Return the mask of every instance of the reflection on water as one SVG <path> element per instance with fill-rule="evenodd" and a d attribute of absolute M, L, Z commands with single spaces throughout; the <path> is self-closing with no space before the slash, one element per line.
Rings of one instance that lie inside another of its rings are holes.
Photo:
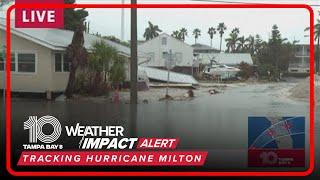
<path fill-rule="evenodd" d="M 176 101 L 134 105 L 122 104 L 110 104 L 107 102 L 73 101 L 61 102 L 50 102 L 39 100 L 27 100 L 25 99 L 13 100 L 12 105 L 12 135 L 14 155 L 19 155 L 21 150 L 21 145 L 28 142 L 27 132 L 23 130 L 23 122 L 27 120 L 28 116 L 33 115 L 41 116 L 46 115 L 51 115 L 57 117 L 63 126 L 79 123 L 83 125 L 121 125 L 125 127 L 127 136 L 148 137 L 180 137 L 179 149 L 209 149 L 209 158 L 214 158 L 213 162 L 220 161 L 218 153 L 216 157 L 210 153 L 212 151 L 227 153 L 234 156 L 233 164 L 240 164 L 245 166 L 246 155 L 245 157 L 247 146 L 247 120 L 248 116 L 306 116 L 306 122 L 309 121 L 308 115 L 309 107 L 308 103 L 295 101 L 279 96 L 276 91 L 279 85 L 275 84 L 269 85 L 265 84 L 253 85 L 238 87 L 217 95 L 198 97 L 191 101 Z M 77 149 L 80 138 L 61 137 L 57 143 L 63 143 L 66 149 Z"/>
<path fill-rule="evenodd" d="M 271 89 L 266 85 L 252 85 L 250 86 L 237 88 L 226 92 L 222 94 L 195 99 L 194 101 L 176 102 L 142 105 L 138 109 L 137 127 L 139 135 L 154 136 L 162 136 L 181 137 L 181 147 L 190 148 L 223 149 L 245 149 L 247 145 L 247 120 L 248 116 L 306 116 L 308 122 L 308 103 L 296 102 L 289 99 L 282 99 L 276 96 L 266 89 Z"/>

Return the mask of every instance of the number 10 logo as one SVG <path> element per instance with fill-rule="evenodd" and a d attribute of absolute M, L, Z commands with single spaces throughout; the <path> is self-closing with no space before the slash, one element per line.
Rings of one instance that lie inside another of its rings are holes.
<path fill-rule="evenodd" d="M 29 143 L 37 143 L 38 140 L 44 143 L 52 143 L 54 142 L 60 137 L 61 133 L 61 125 L 57 118 L 56 118 L 52 116 L 44 116 L 38 119 L 37 120 L 37 116 L 29 116 L 29 119 L 25 122 L 24 123 L 24 130 L 29 130 Z M 53 128 L 53 132 L 49 135 L 43 133 L 43 126 L 46 124 L 50 124 Z"/>

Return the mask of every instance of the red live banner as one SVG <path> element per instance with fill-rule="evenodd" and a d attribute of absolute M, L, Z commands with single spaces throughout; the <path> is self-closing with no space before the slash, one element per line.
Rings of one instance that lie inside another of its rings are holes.
<path fill-rule="evenodd" d="M 208 152 L 204 151 L 23 151 L 18 162 L 18 166 L 203 166 L 205 162 Z"/>
<path fill-rule="evenodd" d="M 17 8 L 15 11 L 15 27 L 18 28 L 63 28 L 64 26 L 64 9 L 62 8 Z M 64 0 L 15 0 L 15 4 L 64 4 Z"/>

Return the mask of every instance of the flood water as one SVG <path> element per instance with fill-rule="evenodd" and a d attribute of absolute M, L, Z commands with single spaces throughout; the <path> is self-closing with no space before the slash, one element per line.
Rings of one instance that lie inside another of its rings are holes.
<path fill-rule="evenodd" d="M 12 136 L 13 164 L 15 164 L 17 159 L 20 155 L 22 148 L 22 144 L 28 143 L 28 132 L 23 130 L 23 122 L 27 120 L 29 115 L 35 115 L 39 117 L 45 115 L 51 115 L 56 117 L 61 122 L 62 127 L 74 125 L 79 122 L 82 125 L 120 125 L 125 126 L 126 136 L 137 137 L 180 137 L 180 142 L 177 149 L 201 150 L 205 150 L 209 151 L 208 158 L 204 170 L 225 170 L 227 171 L 248 169 L 246 163 L 247 159 L 248 137 L 248 116 L 268 116 L 272 117 L 289 116 L 306 116 L 306 131 L 309 126 L 309 102 L 296 101 L 285 97 L 280 93 L 281 89 L 290 87 L 294 85 L 293 83 L 271 83 L 269 84 L 253 84 L 231 88 L 220 94 L 197 97 L 189 101 L 180 101 L 158 102 L 146 104 L 141 103 L 135 106 L 126 104 L 112 104 L 103 101 L 99 102 L 85 101 L 50 102 L 42 100 L 30 99 L 13 99 L 12 104 Z M 78 149 L 78 143 L 81 138 L 73 138 L 62 136 L 57 143 L 64 144 L 64 149 Z M 306 132 L 306 150 L 308 150 L 308 130 Z M 201 170 L 198 168 L 191 168 L 191 170 Z M 315 131 L 319 136 L 319 129 Z M 320 117 L 318 111 L 316 117 Z M 316 125 L 320 125 L 318 119 Z M 170 170 L 182 170 L 174 168 Z M 319 149 L 319 142 L 316 147 Z"/>

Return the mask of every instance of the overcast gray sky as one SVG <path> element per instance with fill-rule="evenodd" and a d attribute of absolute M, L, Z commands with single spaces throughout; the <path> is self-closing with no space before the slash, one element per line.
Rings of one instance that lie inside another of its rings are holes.
<path fill-rule="evenodd" d="M 283 36 L 292 41 L 295 39 L 300 41 L 300 43 L 308 43 L 310 38 L 304 36 L 309 33 L 303 31 L 309 25 L 309 14 L 307 10 L 303 9 L 138 9 L 138 39 L 143 39 L 143 34 L 145 29 L 148 25 L 148 20 L 154 24 L 159 25 L 160 29 L 169 34 L 173 31 L 184 27 L 188 29 L 188 36 L 186 40 L 187 44 L 194 44 L 194 38 L 192 34 L 193 29 L 198 28 L 202 31 L 201 36 L 198 40 L 199 43 L 210 44 L 210 40 L 207 31 L 210 26 L 216 27 L 219 22 L 223 22 L 227 25 L 227 30 L 223 37 L 226 38 L 234 27 L 239 27 L 241 35 L 247 36 L 251 34 L 260 34 L 265 40 L 269 37 L 272 25 L 277 24 Z M 104 35 L 114 35 L 121 38 L 121 33 L 120 29 L 121 25 L 121 9 L 88 9 L 89 13 L 88 21 L 90 21 L 92 32 L 98 32 Z M 265 1 L 243 0 L 224 0 L 226 1 L 257 2 L 261 3 L 265 2 L 278 3 L 306 3 L 316 5 L 320 5 L 319 1 L 307 1 L 301 0 L 279 1 L 273 0 Z M 138 3 L 206 3 L 204 2 L 185 0 L 138 0 Z M 130 39 L 130 9 L 125 9 L 125 40 Z M 121 3 L 121 0 L 77 0 L 78 3 L 100 3 L 104 2 L 113 3 Z M 217 48 L 219 45 L 219 36 L 215 34 L 213 46 Z M 316 13 L 320 7 L 314 6 Z M 130 3 L 130 0 L 125 0 L 125 3 Z M 225 42 L 222 46 L 225 47 Z"/>
<path fill-rule="evenodd" d="M 193 29 L 198 28 L 202 31 L 201 36 L 198 40 L 199 43 L 210 44 L 210 40 L 207 32 L 209 27 L 216 27 L 219 22 L 223 22 L 227 25 L 227 30 L 224 35 L 225 39 L 234 27 L 240 28 L 240 34 L 245 36 L 259 34 L 265 39 L 269 37 L 272 25 L 277 24 L 283 36 L 287 38 L 291 41 L 298 40 L 302 43 L 308 43 L 310 38 L 304 36 L 309 33 L 303 30 L 309 26 L 309 14 L 307 10 L 303 9 L 138 9 L 138 39 L 143 39 L 143 34 L 145 29 L 148 25 L 148 20 L 154 24 L 159 25 L 160 29 L 169 34 L 173 31 L 184 27 L 188 29 L 188 35 L 186 42 L 190 44 L 194 44 L 194 38 L 192 34 Z M 89 16 L 87 19 L 90 23 L 91 32 L 98 32 L 103 35 L 112 35 L 121 38 L 121 9 L 87 9 L 89 12 Z M 273 3 L 305 3 L 315 5 L 320 5 L 320 0 L 265 0 L 261 1 L 257 0 L 221 0 L 223 1 L 242 2 Z M 138 0 L 138 3 L 207 3 L 197 1 L 187 0 Z M 125 9 L 125 40 L 130 40 L 130 9 Z M 77 0 L 77 3 L 121 3 L 121 0 Z M 214 36 L 214 47 L 219 47 L 219 34 Z M 317 11 L 320 9 L 320 6 L 313 6 L 316 15 L 318 15 Z M 125 0 L 125 3 L 130 3 L 130 0 Z"/>

